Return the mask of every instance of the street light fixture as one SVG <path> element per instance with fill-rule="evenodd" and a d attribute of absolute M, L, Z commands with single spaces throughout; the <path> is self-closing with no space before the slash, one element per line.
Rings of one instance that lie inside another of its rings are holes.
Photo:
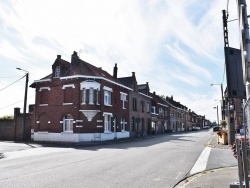
<path fill-rule="evenodd" d="M 213 107 L 213 109 L 217 109 L 217 120 L 218 132 L 219 130 L 219 121 L 218 108 L 218 104 L 217 107 Z"/>
<path fill-rule="evenodd" d="M 222 98 L 221 109 L 221 116 L 222 120 L 225 120 L 224 104 L 223 88 L 223 84 L 210 84 L 210 86 L 219 85 L 221 86 L 221 94 Z"/>
<path fill-rule="evenodd" d="M 22 132 L 22 136 L 23 142 L 26 138 L 25 135 L 25 128 L 26 118 L 26 114 L 27 98 L 28 84 L 29 76 L 29 72 L 25 70 L 20 68 L 16 68 L 17 70 L 21 70 L 25 72 L 26 73 L 25 77 L 26 76 L 25 93 L 24 97 L 24 101 L 23 116 L 23 121 Z"/>

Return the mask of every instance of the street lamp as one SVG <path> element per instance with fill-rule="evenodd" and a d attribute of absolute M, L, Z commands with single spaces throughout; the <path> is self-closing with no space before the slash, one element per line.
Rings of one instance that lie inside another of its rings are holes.
<path fill-rule="evenodd" d="M 225 120 L 225 116 L 224 107 L 224 102 L 223 89 L 223 84 L 210 84 L 210 86 L 219 85 L 221 86 L 221 92 L 222 100 L 221 109 L 221 113 L 222 117 L 221 115 L 222 120 Z"/>
<path fill-rule="evenodd" d="M 28 83 L 29 76 L 29 72 L 20 68 L 16 68 L 16 69 L 24 71 L 26 75 L 25 74 L 26 78 L 25 90 L 24 101 L 23 116 L 23 120 L 22 133 L 23 141 L 24 141 L 26 137 L 25 136 L 25 129 L 26 117 L 26 113 L 27 99 Z"/>
<path fill-rule="evenodd" d="M 219 121 L 218 108 L 218 104 L 217 107 L 213 107 L 213 109 L 217 109 L 217 120 L 218 132 L 219 130 Z"/>

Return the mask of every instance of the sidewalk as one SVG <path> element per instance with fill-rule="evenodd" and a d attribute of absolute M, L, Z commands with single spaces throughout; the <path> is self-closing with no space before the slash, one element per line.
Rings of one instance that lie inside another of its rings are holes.
<path fill-rule="evenodd" d="M 231 184 L 232 185 L 235 184 L 235 185 L 231 187 L 238 187 L 240 186 L 236 186 L 239 181 L 238 174 L 238 166 L 235 166 L 231 167 L 224 167 L 216 169 L 209 170 L 198 173 L 191 176 L 182 181 L 175 186 L 177 188 L 209 188 L 229 188 Z M 226 145 L 218 144 L 217 139 L 217 137 L 213 137 L 207 144 L 206 146 L 209 147 L 223 149 L 230 149 L 231 147 L 230 145 Z"/>

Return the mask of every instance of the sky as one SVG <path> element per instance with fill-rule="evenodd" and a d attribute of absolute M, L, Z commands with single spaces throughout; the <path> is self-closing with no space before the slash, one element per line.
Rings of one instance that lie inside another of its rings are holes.
<path fill-rule="evenodd" d="M 101 67 L 112 75 L 115 62 L 118 67 L 118 77 L 128 77 L 135 73 L 138 84 L 149 82 L 150 92 L 155 92 L 159 95 L 173 96 L 174 100 L 186 106 L 199 115 L 204 115 L 211 121 L 217 120 L 217 111 L 213 108 L 218 106 L 220 112 L 221 89 L 220 83 L 226 88 L 223 27 L 222 22 L 222 9 L 228 10 L 229 15 L 228 20 L 237 19 L 237 12 L 236 1 L 228 0 L 131 0 L 38 0 L 0 0 L 0 63 L 1 67 L 0 76 L 0 117 L 7 115 L 13 115 L 15 106 L 23 109 L 25 86 L 25 72 L 16 69 L 17 67 L 29 72 L 29 85 L 38 80 L 52 73 L 52 65 L 59 54 L 63 59 L 70 62 L 73 51 L 78 52 L 81 59 L 97 67 Z M 238 21 L 228 22 L 229 47 L 239 48 L 239 31 Z M 28 88 L 28 104 L 35 104 L 35 92 L 34 88 Z M 212 86 L 209 84 L 220 84 Z"/>

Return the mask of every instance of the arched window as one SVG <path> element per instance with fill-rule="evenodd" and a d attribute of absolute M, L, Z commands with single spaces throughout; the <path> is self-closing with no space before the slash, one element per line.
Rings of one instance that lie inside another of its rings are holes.
<path fill-rule="evenodd" d="M 57 66 L 55 69 L 55 77 L 60 77 L 60 66 Z"/>
<path fill-rule="evenodd" d="M 72 115 L 70 114 L 68 114 L 65 116 L 64 117 L 63 123 L 64 121 L 63 126 L 63 131 L 66 132 L 73 132 L 73 120 L 74 120 Z"/>

